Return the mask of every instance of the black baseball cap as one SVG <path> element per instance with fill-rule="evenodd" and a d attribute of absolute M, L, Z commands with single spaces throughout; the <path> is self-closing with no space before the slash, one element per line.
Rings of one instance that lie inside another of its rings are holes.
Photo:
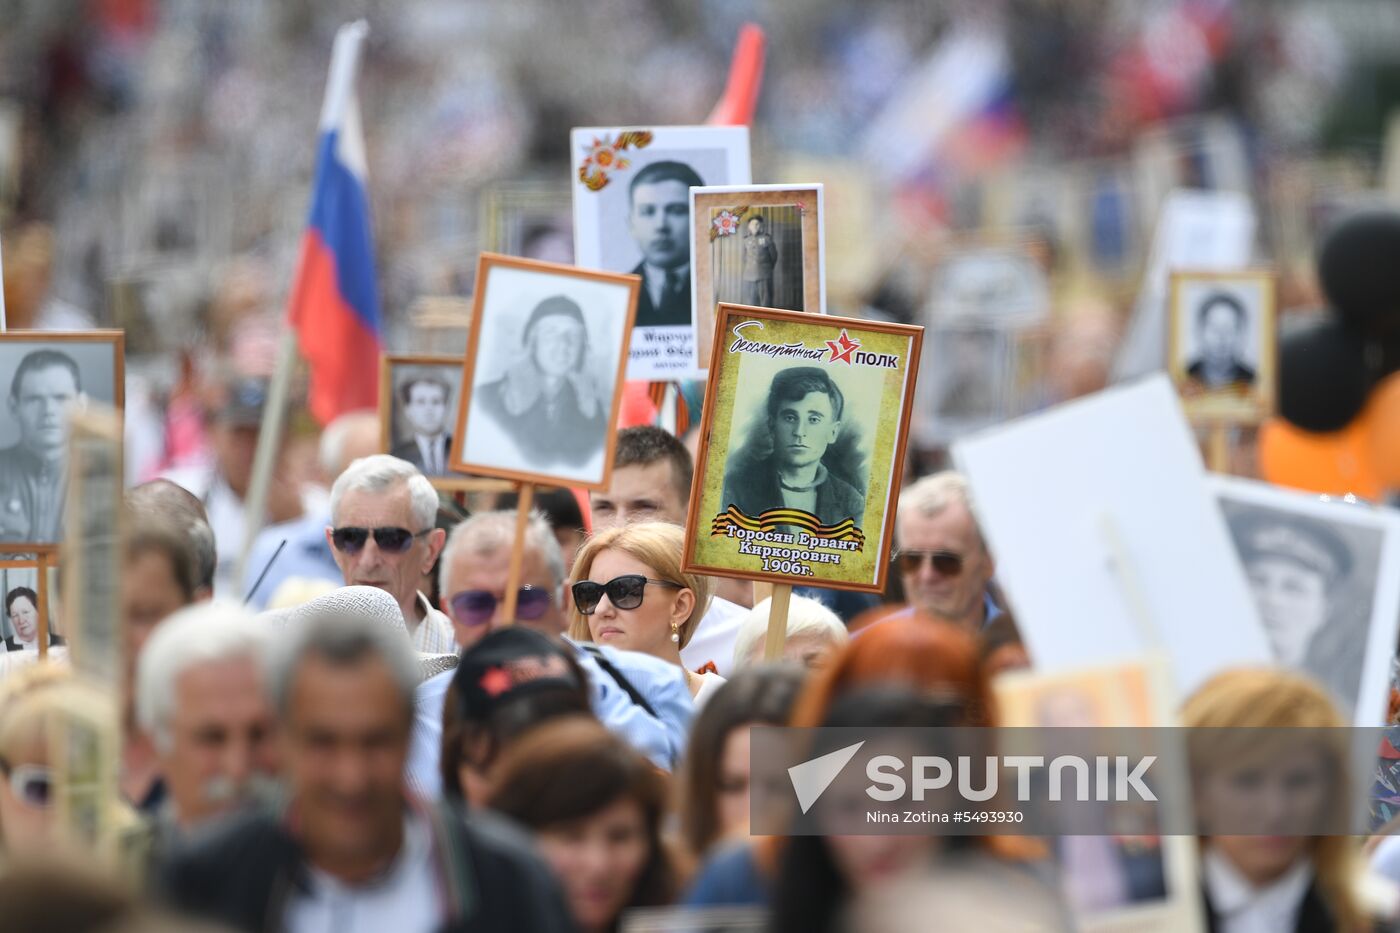
<path fill-rule="evenodd" d="M 475 720 L 485 718 L 504 703 L 526 695 L 551 690 L 578 692 L 586 696 L 586 686 L 580 675 L 580 669 L 565 646 L 540 632 L 519 625 L 493 630 L 462 653 L 453 681 L 460 708 L 465 718 Z"/>

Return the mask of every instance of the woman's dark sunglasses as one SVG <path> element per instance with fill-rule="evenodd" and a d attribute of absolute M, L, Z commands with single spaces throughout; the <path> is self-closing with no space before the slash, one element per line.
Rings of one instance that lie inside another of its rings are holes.
<path fill-rule="evenodd" d="M 499 601 L 493 593 L 482 590 L 468 590 L 459 592 L 449 598 L 449 604 L 454 618 L 462 624 L 473 627 L 486 624 L 494 614 Z M 532 621 L 537 620 L 548 610 L 552 602 L 550 590 L 526 585 L 518 590 L 515 614 L 516 620 Z"/>
<path fill-rule="evenodd" d="M 613 606 L 619 609 L 634 609 L 641 605 L 644 598 L 645 586 L 649 583 L 679 589 L 685 587 L 672 582 L 647 578 L 640 574 L 629 574 L 616 577 L 604 584 L 588 581 L 575 582 L 571 589 L 575 605 L 582 615 L 592 615 L 605 593 Z"/>
<path fill-rule="evenodd" d="M 933 567 L 941 576 L 954 577 L 961 573 L 964 565 L 964 558 L 960 555 L 949 551 L 935 550 L 900 549 L 893 553 L 892 558 L 901 574 L 910 574 L 918 572 L 926 560 L 931 561 Z"/>
<path fill-rule="evenodd" d="M 430 533 L 433 529 L 426 529 L 416 533 L 401 527 L 379 527 L 371 529 L 352 526 L 333 528 L 331 535 L 332 541 L 337 550 L 349 554 L 355 554 L 362 550 L 371 534 L 379 549 L 384 552 L 397 554 L 406 552 L 416 538 Z"/>

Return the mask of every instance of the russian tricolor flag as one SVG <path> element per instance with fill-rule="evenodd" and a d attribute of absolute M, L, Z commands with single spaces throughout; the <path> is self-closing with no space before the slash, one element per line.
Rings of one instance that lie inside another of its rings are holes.
<path fill-rule="evenodd" d="M 324 425 L 346 411 L 378 407 L 378 375 L 382 336 L 366 178 L 366 158 L 354 83 L 368 27 L 364 20 L 341 27 L 336 36 L 327 88 L 319 125 L 319 144 L 309 221 L 302 245 L 289 311 L 289 322 L 297 333 L 300 350 L 311 370 L 309 410 Z"/>

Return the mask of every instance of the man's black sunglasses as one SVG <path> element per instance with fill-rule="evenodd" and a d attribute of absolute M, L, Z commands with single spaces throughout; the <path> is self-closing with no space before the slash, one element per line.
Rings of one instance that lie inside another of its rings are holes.
<path fill-rule="evenodd" d="M 389 526 L 370 529 L 362 527 L 347 526 L 332 529 L 331 535 L 332 541 L 337 550 L 349 554 L 355 554 L 363 549 L 368 539 L 372 535 L 379 549 L 384 552 L 398 554 L 406 552 L 416 538 L 430 533 L 433 529 L 429 528 L 415 533 L 406 528 Z"/>
<path fill-rule="evenodd" d="M 949 551 L 939 550 L 896 549 L 890 557 L 902 574 L 916 573 L 923 565 L 925 560 L 931 561 L 933 567 L 941 576 L 954 577 L 961 573 L 964 565 L 964 558 L 960 555 Z"/>
<path fill-rule="evenodd" d="M 640 574 L 629 574 L 616 577 L 604 584 L 588 581 L 575 582 L 571 589 L 575 605 L 582 615 L 592 615 L 605 593 L 613 606 L 619 609 L 634 609 L 641 605 L 644 598 L 645 586 L 649 583 L 679 589 L 685 588 L 677 583 L 647 578 Z"/>

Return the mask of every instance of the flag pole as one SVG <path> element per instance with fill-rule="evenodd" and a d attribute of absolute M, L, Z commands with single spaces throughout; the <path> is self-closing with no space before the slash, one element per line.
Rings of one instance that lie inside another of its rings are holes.
<path fill-rule="evenodd" d="M 286 324 L 281 335 L 275 370 L 270 384 L 244 507 L 244 537 L 235 566 L 235 585 L 242 588 L 249 554 L 266 516 L 266 506 L 273 470 L 280 447 L 292 374 L 298 359 L 298 338 L 295 329 Z M 338 126 L 346 108 L 353 105 L 354 82 L 369 26 L 364 19 L 340 27 L 335 37 L 324 101 L 318 128 L 318 135 L 329 127 Z M 299 270 L 293 288 L 304 287 Z"/>

